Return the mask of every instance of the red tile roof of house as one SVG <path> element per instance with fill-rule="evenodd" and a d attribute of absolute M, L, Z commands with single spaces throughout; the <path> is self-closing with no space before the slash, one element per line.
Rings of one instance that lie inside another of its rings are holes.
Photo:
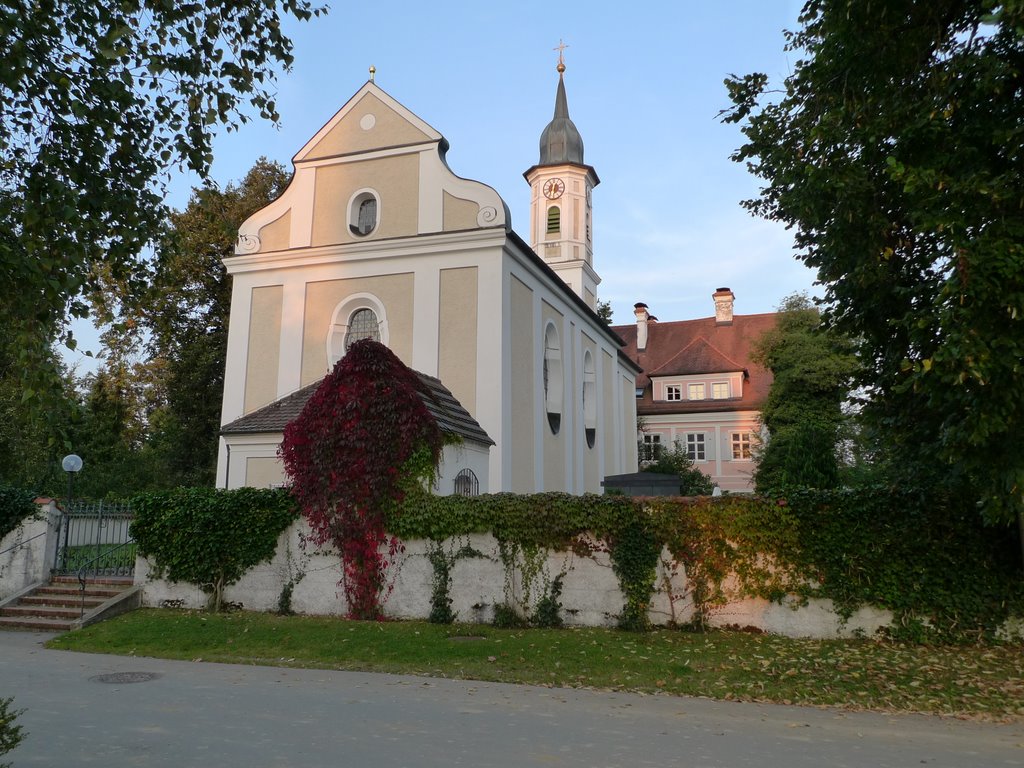
<path fill-rule="evenodd" d="M 750 359 L 754 344 L 764 332 L 775 326 L 776 313 L 734 315 L 731 324 L 717 324 L 715 317 L 684 321 L 648 322 L 648 341 L 644 351 L 637 351 L 637 324 L 611 326 L 626 343 L 622 351 L 645 371 L 637 377 L 636 387 L 644 389 L 642 398 L 637 400 L 637 414 L 690 413 L 747 410 L 759 410 L 767 396 L 772 380 L 771 373 Z M 743 397 L 724 400 L 653 402 L 651 382 L 652 377 L 738 372 L 745 371 Z"/>

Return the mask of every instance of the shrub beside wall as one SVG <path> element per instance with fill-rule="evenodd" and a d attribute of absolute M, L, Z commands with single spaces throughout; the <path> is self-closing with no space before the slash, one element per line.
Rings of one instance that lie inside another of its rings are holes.
<path fill-rule="evenodd" d="M 6 485 L 0 483 L 0 541 L 12 531 L 26 518 L 36 513 L 35 494 L 26 490 Z"/>

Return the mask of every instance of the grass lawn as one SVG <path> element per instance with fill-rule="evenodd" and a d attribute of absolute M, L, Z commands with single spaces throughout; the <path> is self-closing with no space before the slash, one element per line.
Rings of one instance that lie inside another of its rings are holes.
<path fill-rule="evenodd" d="M 504 630 L 478 625 L 441 626 L 422 622 L 360 622 L 324 617 L 290 617 L 244 612 L 221 614 L 163 609 L 143 609 L 51 640 L 49 648 L 202 661 L 383 672 L 465 679 L 809 705 L 942 714 L 1000 720 L 1024 718 L 1024 645 L 929 647 L 861 641 L 814 641 L 738 632 L 691 633 L 666 629 L 643 634 L 593 628 L 550 630 Z"/>

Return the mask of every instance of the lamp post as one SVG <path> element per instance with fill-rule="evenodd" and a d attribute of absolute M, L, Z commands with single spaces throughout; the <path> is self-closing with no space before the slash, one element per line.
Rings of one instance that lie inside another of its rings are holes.
<path fill-rule="evenodd" d="M 69 535 L 72 496 L 73 490 L 73 476 L 83 468 L 83 461 L 77 454 L 69 454 L 62 459 L 62 468 L 68 475 L 68 490 L 63 519 L 64 529 L 64 545 L 56 559 L 56 565 L 62 569 L 65 565 Z M 58 534 L 58 544 L 61 542 Z"/>
<path fill-rule="evenodd" d="M 70 506 L 72 498 L 73 482 L 73 476 L 83 468 L 83 461 L 77 454 L 69 454 L 62 459 L 62 469 L 67 473 L 68 479 L 68 484 L 67 505 L 70 512 Z"/>

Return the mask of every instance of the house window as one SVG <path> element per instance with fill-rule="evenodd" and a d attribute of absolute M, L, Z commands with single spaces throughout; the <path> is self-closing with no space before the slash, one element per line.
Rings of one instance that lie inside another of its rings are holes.
<path fill-rule="evenodd" d="M 657 433 L 644 434 L 640 443 L 640 460 L 643 462 L 652 462 L 656 461 L 661 457 L 662 453 L 661 435 Z"/>
<path fill-rule="evenodd" d="M 635 395 L 637 399 L 643 398 L 644 388 L 640 387 L 636 387 L 635 390 Z"/>
<path fill-rule="evenodd" d="M 474 496 L 479 495 L 479 484 L 478 479 L 474 472 L 467 468 L 460 471 L 455 477 L 453 495 Z"/>
<path fill-rule="evenodd" d="M 547 212 L 547 227 L 546 232 L 549 234 L 558 234 L 560 231 L 560 208 L 556 206 L 551 206 Z"/>
<path fill-rule="evenodd" d="M 376 314 L 371 309 L 363 308 L 355 311 L 349 319 L 344 341 L 344 349 L 347 353 L 352 343 L 361 339 L 370 339 L 380 342 L 379 325 Z"/>
<path fill-rule="evenodd" d="M 353 196 L 349 206 L 348 220 L 350 232 L 354 235 L 361 237 L 371 234 L 377 227 L 379 220 L 379 200 L 375 192 L 371 190 L 361 190 Z"/>
<path fill-rule="evenodd" d="M 544 339 L 543 368 L 543 380 L 545 405 L 549 426 L 553 434 L 557 435 L 560 430 L 563 390 L 562 366 L 558 336 L 554 323 L 548 323 L 545 330 Z"/>
<path fill-rule="evenodd" d="M 732 445 L 732 456 L 734 460 L 740 460 L 751 459 L 751 437 L 749 433 L 732 433 L 731 439 Z"/>
<path fill-rule="evenodd" d="M 688 400 L 701 400 L 705 399 L 705 385 L 702 383 L 688 384 Z"/>
<path fill-rule="evenodd" d="M 712 385 L 712 399 L 727 399 L 729 396 L 729 386 L 727 382 L 714 382 Z"/>
<path fill-rule="evenodd" d="M 691 461 L 706 461 L 705 436 L 703 433 L 691 433 L 686 435 L 686 444 L 685 448 L 686 454 Z"/>
<path fill-rule="evenodd" d="M 682 387 L 678 385 L 667 385 L 665 389 L 667 401 L 682 401 Z"/>
<path fill-rule="evenodd" d="M 596 387 L 596 376 L 592 354 L 588 349 L 584 356 L 584 365 L 582 395 L 584 429 L 587 446 L 592 449 L 596 442 L 597 410 Z"/>

